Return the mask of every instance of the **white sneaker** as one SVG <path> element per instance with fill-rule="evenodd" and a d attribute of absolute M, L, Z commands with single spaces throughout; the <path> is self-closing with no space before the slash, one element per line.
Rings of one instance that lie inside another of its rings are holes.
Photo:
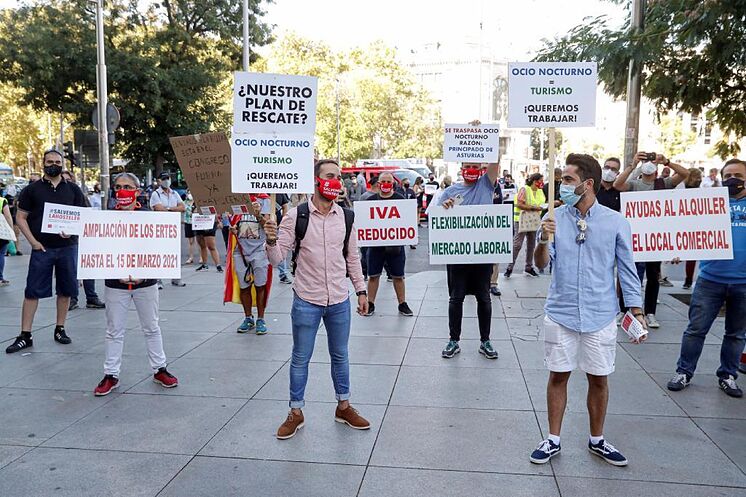
<path fill-rule="evenodd" d="M 620 326 L 625 313 L 620 311 L 620 312 L 617 313 L 616 318 L 616 325 L 619 326 Z"/>
<path fill-rule="evenodd" d="M 647 325 L 649 328 L 653 328 L 655 329 L 660 328 L 660 324 L 657 320 L 654 314 L 647 314 L 645 320 L 646 318 Z"/>

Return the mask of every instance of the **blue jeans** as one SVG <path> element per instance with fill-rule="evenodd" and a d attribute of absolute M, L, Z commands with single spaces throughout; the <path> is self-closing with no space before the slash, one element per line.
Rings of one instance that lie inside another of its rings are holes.
<path fill-rule="evenodd" d="M 329 306 L 321 306 L 309 303 L 295 295 L 291 312 L 293 339 L 293 349 L 290 370 L 290 407 L 299 409 L 305 406 L 304 395 L 308 377 L 308 365 L 313 353 L 316 335 L 322 318 L 326 327 L 331 364 L 331 373 L 337 400 L 341 401 L 350 399 L 348 346 L 351 318 L 349 300 Z"/>
<path fill-rule="evenodd" d="M 285 257 L 277 266 L 277 270 L 278 268 L 280 278 L 287 277 L 288 275 L 287 260 Z"/>
<path fill-rule="evenodd" d="M 95 301 L 99 299 L 99 297 L 95 289 L 95 280 L 86 279 L 88 280 L 82 280 L 83 282 L 84 293 L 85 293 L 87 302 L 91 302 Z M 72 297 L 77 300 L 79 296 L 79 288 L 76 294 Z"/>
<path fill-rule="evenodd" d="M 705 338 L 718 314 L 724 302 L 726 306 L 725 333 L 722 343 L 720 358 L 721 364 L 716 374 L 721 378 L 729 376 L 737 377 L 740 357 L 746 343 L 746 284 L 724 284 L 710 281 L 700 277 L 697 281 L 693 292 L 689 309 L 689 324 L 683 335 L 680 357 L 677 364 L 677 372 L 692 376 L 696 369 L 697 363 L 703 349 Z"/>
<path fill-rule="evenodd" d="M 0 240 L 0 280 L 3 280 L 4 277 L 5 257 L 8 245 L 8 240 Z"/>

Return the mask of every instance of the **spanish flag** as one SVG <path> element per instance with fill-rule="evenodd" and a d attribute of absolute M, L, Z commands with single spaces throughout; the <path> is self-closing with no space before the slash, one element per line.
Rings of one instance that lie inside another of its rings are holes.
<path fill-rule="evenodd" d="M 226 266 L 224 286 L 224 304 L 228 302 L 241 305 L 240 292 L 239 277 L 236 272 L 233 262 L 233 253 L 238 242 L 236 235 L 231 233 L 229 237 L 228 249 L 226 259 Z M 268 275 L 266 287 L 266 303 L 268 303 L 272 281 L 273 269 L 271 263 L 268 268 Z M 256 308 L 256 295 L 255 288 L 252 284 L 251 290 L 252 294 L 252 302 Z M 231 222 L 232 226 L 238 220 L 239 216 L 235 216 Z"/>

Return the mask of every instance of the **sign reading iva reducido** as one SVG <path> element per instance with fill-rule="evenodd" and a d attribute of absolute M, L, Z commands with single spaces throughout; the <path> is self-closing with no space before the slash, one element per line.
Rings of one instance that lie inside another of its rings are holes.
<path fill-rule="evenodd" d="M 597 86 L 597 66 L 595 62 L 549 62 L 535 63 L 508 63 L 508 90 L 509 94 L 508 113 L 508 126 L 512 128 L 595 127 L 596 90 Z"/>

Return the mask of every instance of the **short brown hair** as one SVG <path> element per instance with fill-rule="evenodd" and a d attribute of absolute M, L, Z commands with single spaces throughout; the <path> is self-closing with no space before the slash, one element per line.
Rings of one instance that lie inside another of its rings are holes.
<path fill-rule="evenodd" d="M 339 165 L 336 160 L 332 159 L 320 159 L 315 162 L 314 169 L 314 176 L 317 177 L 319 176 L 320 170 L 323 165 L 331 163 L 339 167 Z"/>
<path fill-rule="evenodd" d="M 722 176 L 725 168 L 731 165 L 736 164 L 740 164 L 746 168 L 746 162 L 743 160 L 737 158 L 733 158 L 725 162 L 724 166 L 723 167 L 720 172 L 721 178 Z"/>
<path fill-rule="evenodd" d="M 570 153 L 566 159 L 566 165 L 572 165 L 576 167 L 578 175 L 582 181 L 586 181 L 588 179 L 592 179 L 594 182 L 594 193 L 598 192 L 601 186 L 601 166 L 595 158 L 587 154 L 578 154 Z"/>

